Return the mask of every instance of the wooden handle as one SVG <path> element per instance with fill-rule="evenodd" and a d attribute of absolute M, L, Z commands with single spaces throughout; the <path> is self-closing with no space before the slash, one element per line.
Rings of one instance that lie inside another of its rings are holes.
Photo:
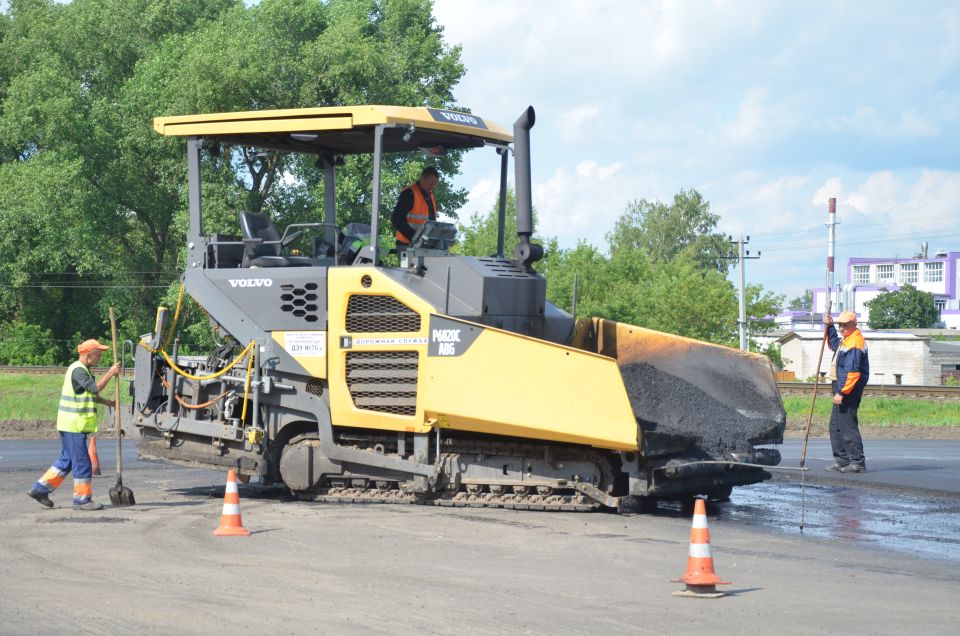
<path fill-rule="evenodd" d="M 118 484 L 120 483 L 122 471 L 122 462 L 120 442 L 121 436 L 120 395 L 120 378 L 118 373 L 115 379 L 115 399 L 114 414 L 115 436 L 117 443 L 117 462 Z M 118 363 L 118 354 L 116 318 L 113 306 L 109 307 L 109 314 L 111 325 L 113 356 L 114 364 Z"/>
<path fill-rule="evenodd" d="M 814 389 L 805 432 L 800 463 L 802 469 L 805 465 L 805 461 L 814 408 L 816 402 L 819 383 L 820 365 L 821 367 L 829 327 L 825 325 L 824 330 L 824 337 L 821 341 L 820 349 L 817 366 L 815 370 L 815 376 Z M 828 298 L 826 313 L 830 315 L 832 308 L 832 301 Z"/>

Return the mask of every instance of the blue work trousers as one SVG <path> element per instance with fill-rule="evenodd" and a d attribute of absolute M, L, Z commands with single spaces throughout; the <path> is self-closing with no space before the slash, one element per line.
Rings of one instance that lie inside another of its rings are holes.
<path fill-rule="evenodd" d="M 76 433 L 60 431 L 61 447 L 61 454 L 54 463 L 34 485 L 32 489 L 49 494 L 53 492 L 63 481 L 68 473 L 73 472 L 74 488 L 73 503 L 79 505 L 89 502 L 92 497 L 92 466 L 87 447 L 87 433 Z"/>

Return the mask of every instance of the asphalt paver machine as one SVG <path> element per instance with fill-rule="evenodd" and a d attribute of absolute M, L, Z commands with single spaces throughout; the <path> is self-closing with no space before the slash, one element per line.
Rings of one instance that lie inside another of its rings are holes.
<path fill-rule="evenodd" d="M 144 335 L 136 353 L 132 408 L 124 412 L 123 428 L 144 457 L 195 466 L 235 468 L 243 479 L 257 475 L 262 484 L 284 484 L 298 497 L 311 500 L 403 502 L 555 510 L 623 509 L 627 504 L 700 494 L 727 498 L 733 486 L 761 482 L 781 457 L 766 445 L 782 442 L 785 415 L 769 361 L 766 357 L 598 318 L 576 318 L 546 300 L 546 281 L 532 266 L 544 253 L 533 237 L 529 141 L 535 110 L 527 108 L 509 131 L 475 115 L 441 109 L 386 106 L 354 106 L 159 117 L 153 124 L 159 134 L 186 138 L 189 185 L 189 228 L 183 288 L 204 310 L 224 342 L 205 355 L 180 355 L 174 334 L 175 311 L 160 308 L 153 333 Z M 384 266 L 380 237 L 381 167 L 385 154 L 420 151 L 486 149 L 501 168 L 501 188 L 506 187 L 510 156 L 514 157 L 518 246 L 514 254 L 504 254 L 504 195 L 500 200 L 498 251 L 490 255 L 454 255 L 455 225 L 426 222 L 396 266 Z M 266 216 L 238 209 L 235 236 L 204 232 L 201 156 L 226 145 L 312 155 L 324 169 L 325 209 L 316 222 L 279 228 Z M 337 227 L 334 195 L 342 157 L 369 154 L 373 163 L 370 226 Z M 297 255 L 289 248 L 306 243 Z"/>

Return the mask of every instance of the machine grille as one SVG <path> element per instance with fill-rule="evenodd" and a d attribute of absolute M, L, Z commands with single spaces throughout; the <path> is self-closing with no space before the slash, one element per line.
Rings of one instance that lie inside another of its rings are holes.
<path fill-rule="evenodd" d="M 348 302 L 346 317 L 346 328 L 348 332 L 355 333 L 386 332 L 419 332 L 421 327 L 421 319 L 419 314 L 401 302 L 391 296 L 381 295 L 352 295 Z"/>
<path fill-rule="evenodd" d="M 281 285 L 282 292 L 280 297 L 281 303 L 280 308 L 281 312 L 289 313 L 310 323 L 319 322 L 318 296 L 317 291 L 318 287 L 317 283 L 307 283 L 300 287 L 289 284 Z"/>
<path fill-rule="evenodd" d="M 534 278 L 526 270 L 515 263 L 507 260 L 491 257 L 481 257 L 477 259 L 486 269 L 497 277 L 506 278 Z"/>
<path fill-rule="evenodd" d="M 349 392 L 356 408 L 373 411 L 410 416 L 416 414 L 417 383 L 419 357 L 417 351 L 365 352 L 352 351 L 346 353 L 346 378 Z"/>

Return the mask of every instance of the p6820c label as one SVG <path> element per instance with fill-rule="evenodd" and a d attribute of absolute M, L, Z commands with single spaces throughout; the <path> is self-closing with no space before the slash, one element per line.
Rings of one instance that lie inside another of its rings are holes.
<path fill-rule="evenodd" d="M 435 357 L 452 357 L 462 355 L 471 346 L 482 331 L 481 327 L 434 315 L 431 315 L 430 322 L 428 356 Z"/>

